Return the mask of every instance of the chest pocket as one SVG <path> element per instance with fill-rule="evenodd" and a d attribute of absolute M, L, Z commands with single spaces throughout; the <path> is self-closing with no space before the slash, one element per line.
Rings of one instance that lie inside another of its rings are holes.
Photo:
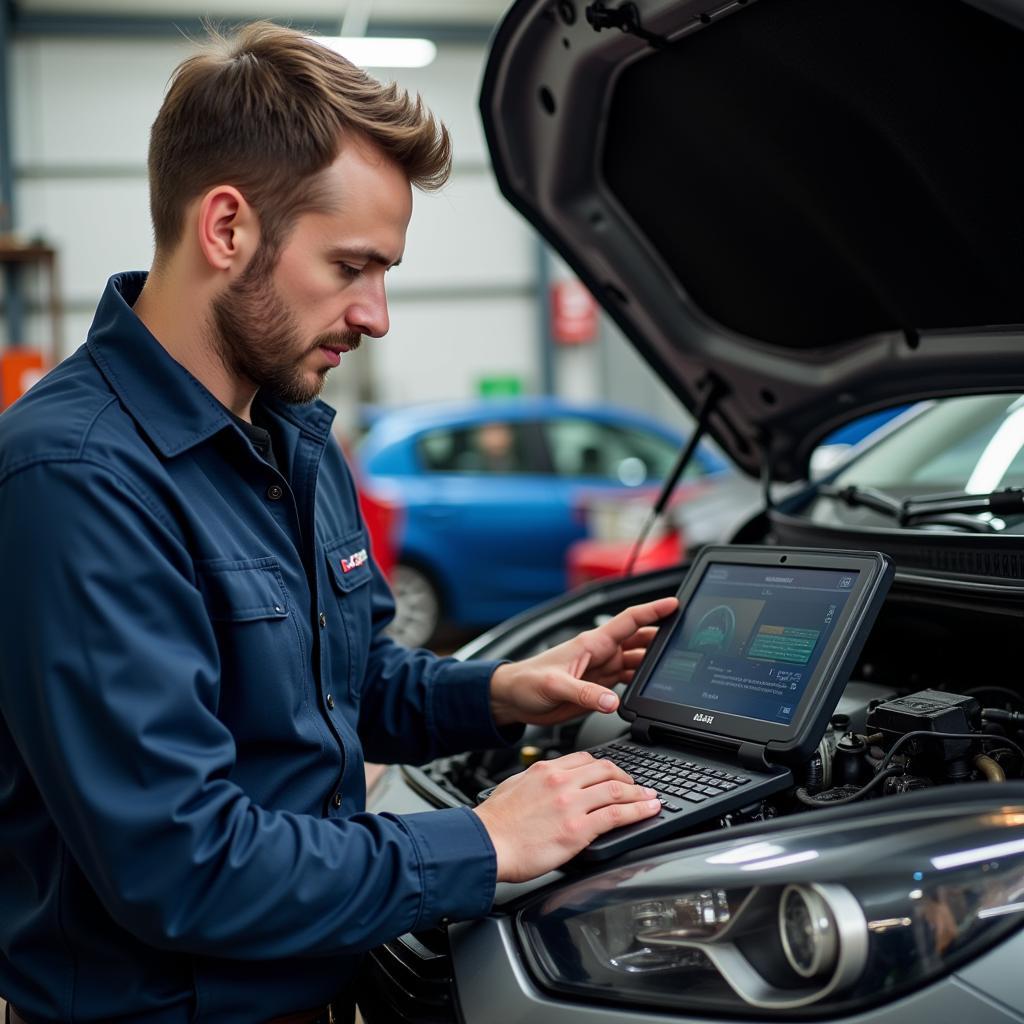
<path fill-rule="evenodd" d="M 271 557 L 243 561 L 211 560 L 196 562 L 197 575 L 208 613 L 214 627 L 221 663 L 222 694 L 228 706 L 232 706 L 236 688 L 244 688 L 245 680 L 272 678 L 291 681 L 294 688 L 302 680 L 302 653 L 287 590 L 277 561 Z"/>
<path fill-rule="evenodd" d="M 330 647 L 333 684 L 338 690 L 347 683 L 347 691 L 352 702 L 358 701 L 366 666 L 371 635 L 371 583 L 373 576 L 369 554 L 369 546 L 365 530 L 359 530 L 325 546 L 324 551 L 338 614 L 338 622 L 333 629 L 328 622 L 328 639 Z"/>
<path fill-rule="evenodd" d="M 197 566 L 201 586 L 211 618 L 217 622 L 249 622 L 287 618 L 289 611 L 288 596 L 276 560 L 266 558 L 249 561 L 207 561 Z"/>

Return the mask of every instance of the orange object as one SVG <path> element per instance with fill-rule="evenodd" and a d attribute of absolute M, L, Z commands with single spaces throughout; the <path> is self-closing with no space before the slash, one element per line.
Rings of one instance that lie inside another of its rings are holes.
<path fill-rule="evenodd" d="M 45 374 L 45 366 L 43 354 L 37 350 L 25 348 L 10 348 L 0 354 L 0 399 L 5 409 L 11 405 Z"/>

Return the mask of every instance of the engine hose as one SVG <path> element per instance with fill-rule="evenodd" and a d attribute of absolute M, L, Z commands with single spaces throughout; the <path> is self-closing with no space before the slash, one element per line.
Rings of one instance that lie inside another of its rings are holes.
<path fill-rule="evenodd" d="M 816 753 L 809 762 L 806 769 L 806 789 L 821 789 L 824 783 L 823 774 L 823 761 L 820 753 Z"/>
<path fill-rule="evenodd" d="M 846 796 L 835 799 L 823 799 L 810 795 L 804 787 L 798 788 L 795 792 L 796 798 L 806 806 L 818 808 L 841 806 L 855 801 L 861 798 L 889 777 L 896 775 L 903 774 L 904 770 L 903 766 L 890 766 L 871 779 L 868 783 Z"/>
<path fill-rule="evenodd" d="M 982 773 L 988 782 L 1005 782 L 1006 776 L 1002 767 L 991 757 L 985 754 L 979 754 L 974 759 L 974 765 L 976 769 Z"/>

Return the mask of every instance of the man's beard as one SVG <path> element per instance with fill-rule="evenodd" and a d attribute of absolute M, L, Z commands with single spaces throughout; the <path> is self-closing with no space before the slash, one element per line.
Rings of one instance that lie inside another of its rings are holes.
<path fill-rule="evenodd" d="M 313 401 L 322 391 L 329 366 L 319 370 L 314 384 L 307 381 L 301 365 L 307 355 L 322 346 L 341 347 L 354 350 L 360 345 L 361 333 L 352 331 L 330 332 L 318 336 L 304 350 L 295 318 L 276 293 L 272 278 L 273 262 L 269 252 L 257 252 L 246 271 L 211 303 L 211 334 L 220 359 L 229 371 L 287 403 L 304 404 Z"/>

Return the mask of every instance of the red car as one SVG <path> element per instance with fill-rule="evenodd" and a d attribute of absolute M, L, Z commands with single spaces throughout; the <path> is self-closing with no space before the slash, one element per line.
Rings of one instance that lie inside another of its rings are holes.
<path fill-rule="evenodd" d="M 680 484 L 665 514 L 651 532 L 633 567 L 633 572 L 638 573 L 680 564 L 688 549 L 719 540 L 760 506 L 760 487 L 752 480 L 731 473 Z M 646 489 L 623 496 L 596 495 L 579 510 L 587 525 L 588 536 L 574 543 L 567 552 L 566 567 L 569 586 L 576 587 L 597 579 L 624 575 L 635 545 L 657 496 L 656 489 Z"/>

